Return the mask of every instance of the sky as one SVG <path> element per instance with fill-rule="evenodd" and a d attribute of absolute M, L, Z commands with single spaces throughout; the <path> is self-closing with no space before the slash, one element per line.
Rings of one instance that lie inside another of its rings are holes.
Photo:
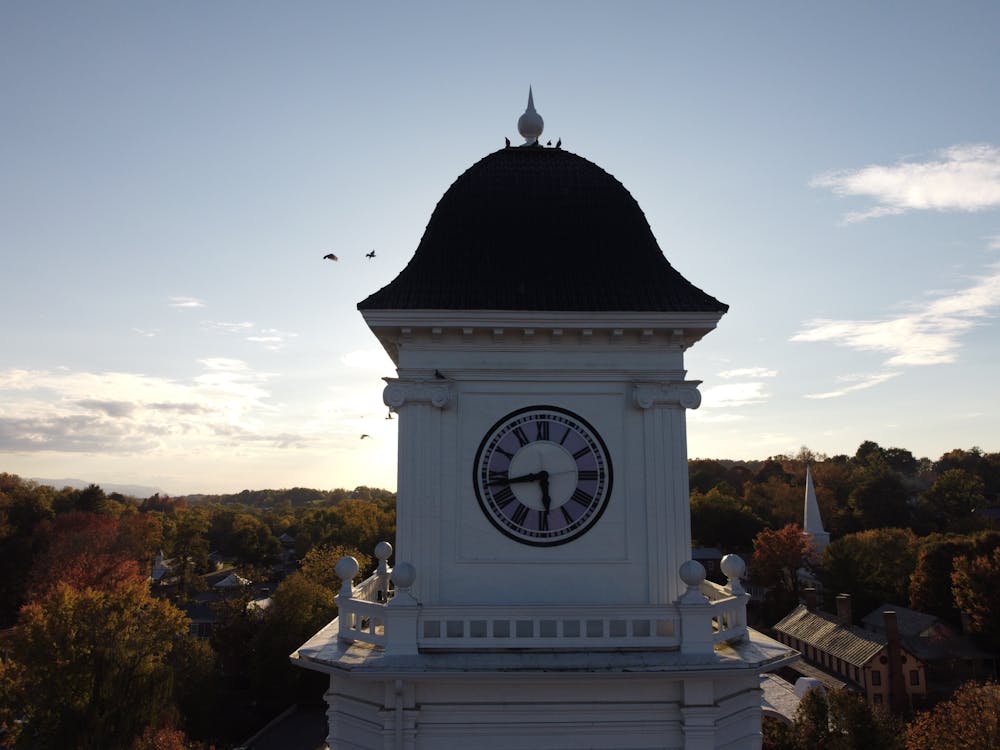
<path fill-rule="evenodd" d="M 396 420 L 387 420 L 381 392 L 394 367 L 356 310 L 356 303 L 391 280 L 412 256 L 438 198 L 465 169 L 512 138 L 530 85 L 548 137 L 614 174 L 639 202 L 667 259 L 689 280 L 731 306 L 716 330 L 686 353 L 688 377 L 702 382 L 703 405 L 687 414 L 690 457 L 757 459 L 806 448 L 825 455 L 852 454 L 865 439 L 934 459 L 956 447 L 1000 451 L 1000 94 L 1000 4 L 993 2 L 540 2 L 172 2 L 0 3 L 0 470 L 31 477 L 137 484 L 176 494 L 301 486 L 395 488 Z"/>

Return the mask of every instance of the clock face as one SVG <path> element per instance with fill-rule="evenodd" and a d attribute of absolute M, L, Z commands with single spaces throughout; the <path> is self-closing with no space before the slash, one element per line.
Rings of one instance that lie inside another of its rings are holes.
<path fill-rule="evenodd" d="M 604 441 L 593 427 L 581 417 L 557 406 L 532 406 L 515 411 L 499 420 L 484 437 L 476 454 L 473 480 L 478 501 L 487 518 L 503 533 L 518 542 L 538 546 L 552 546 L 572 541 L 591 528 L 605 510 L 612 488 L 612 465 Z"/>

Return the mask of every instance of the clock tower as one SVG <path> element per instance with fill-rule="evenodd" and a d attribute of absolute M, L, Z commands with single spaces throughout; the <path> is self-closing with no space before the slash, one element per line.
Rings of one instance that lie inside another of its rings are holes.
<path fill-rule="evenodd" d="M 795 654 L 746 628 L 742 561 L 732 555 L 722 563 L 730 584 L 712 585 L 691 558 L 685 410 L 699 405 L 698 382 L 685 379 L 683 352 L 714 328 L 728 307 L 686 280 L 664 257 L 637 202 L 614 177 L 581 156 L 539 143 L 543 124 L 531 96 L 518 126 L 525 143 L 491 153 L 458 177 L 436 206 L 413 258 L 393 281 L 357 306 L 397 367 L 396 377 L 388 378 L 383 399 L 399 416 L 397 539 L 376 549 L 380 569 L 366 581 L 354 581 L 358 565 L 349 557 L 340 562 L 339 617 L 291 656 L 299 666 L 327 672 L 331 748 L 685 748 L 751 748 L 760 744 L 760 676 Z"/>

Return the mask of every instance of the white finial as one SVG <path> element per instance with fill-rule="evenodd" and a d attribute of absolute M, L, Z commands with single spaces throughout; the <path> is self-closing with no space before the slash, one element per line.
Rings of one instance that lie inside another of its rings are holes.
<path fill-rule="evenodd" d="M 529 93 L 528 102 L 526 110 L 518 119 L 518 130 L 520 134 L 525 140 L 525 145 L 532 144 L 537 142 L 544 128 L 544 123 L 543 119 L 536 111 L 533 102 L 533 94 L 532 89 L 529 85 Z"/>

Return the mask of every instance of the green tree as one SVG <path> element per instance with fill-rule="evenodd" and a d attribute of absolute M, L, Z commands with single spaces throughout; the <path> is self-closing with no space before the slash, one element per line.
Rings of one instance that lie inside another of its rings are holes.
<path fill-rule="evenodd" d="M 898 723 L 887 713 L 869 706 L 861 695 L 845 690 L 833 690 L 826 694 L 820 689 L 811 689 L 801 698 L 793 724 L 784 727 L 772 725 L 765 728 L 764 750 L 904 750 Z"/>
<path fill-rule="evenodd" d="M 849 506 L 861 528 L 867 529 L 908 526 L 910 517 L 908 502 L 908 494 L 898 474 L 883 461 L 871 459 L 869 463 L 855 474 L 854 485 L 849 498 Z"/>
<path fill-rule="evenodd" d="M 299 571 L 305 578 L 326 588 L 334 594 L 339 592 L 341 582 L 335 571 L 336 565 L 341 558 L 348 556 L 354 557 L 359 562 L 359 579 L 363 580 L 374 571 L 374 562 L 372 557 L 352 548 L 341 545 L 318 545 L 310 550 L 301 561 Z"/>
<path fill-rule="evenodd" d="M 822 554 L 821 563 L 824 585 L 833 593 L 843 592 L 852 594 L 857 612 L 864 613 L 885 602 L 899 603 L 907 599 L 911 574 L 917 558 L 917 539 L 911 530 L 905 529 L 882 528 L 850 534 L 830 543 Z"/>
<path fill-rule="evenodd" d="M 198 591 L 202 584 L 199 576 L 209 570 L 207 533 L 210 525 L 209 515 L 204 510 L 196 508 L 180 509 L 174 514 L 170 552 L 179 581 L 179 590 L 182 597 Z"/>
<path fill-rule="evenodd" d="M 953 595 L 956 603 L 961 611 L 969 616 L 972 631 L 983 635 L 991 639 L 993 648 L 1000 648 L 1000 629 L 996 626 L 1000 618 L 1000 547 L 996 547 L 991 554 L 970 558 L 963 556 L 955 558 L 951 578 Z"/>
<path fill-rule="evenodd" d="M 41 599 L 24 607 L 10 643 L 11 683 L 5 688 L 15 714 L 25 719 L 16 742 L 16 747 L 103 749 L 128 748 L 144 728 L 163 719 L 172 710 L 170 654 L 187 632 L 188 620 L 170 603 L 150 597 L 146 583 L 128 583 L 114 590 L 76 589 L 61 582 Z"/>
<path fill-rule="evenodd" d="M 940 475 L 929 489 L 921 496 L 918 507 L 929 519 L 938 531 L 957 530 L 967 525 L 974 510 L 985 506 L 985 485 L 980 477 L 963 469 L 949 469 Z"/>
<path fill-rule="evenodd" d="M 309 639 L 318 630 L 332 620 L 336 613 L 333 591 L 296 572 L 287 577 L 276 589 L 256 637 L 254 671 L 257 699 L 279 707 L 291 700 L 314 700 L 320 697 L 329 682 L 321 675 L 294 667 L 289 663 L 288 654 Z"/>
<path fill-rule="evenodd" d="M 753 538 L 766 527 L 764 521 L 739 499 L 732 495 L 723 492 L 725 485 L 717 485 L 706 493 L 693 493 L 691 497 L 691 517 L 692 537 L 703 546 L 716 546 L 727 552 L 743 551 L 751 548 Z"/>

